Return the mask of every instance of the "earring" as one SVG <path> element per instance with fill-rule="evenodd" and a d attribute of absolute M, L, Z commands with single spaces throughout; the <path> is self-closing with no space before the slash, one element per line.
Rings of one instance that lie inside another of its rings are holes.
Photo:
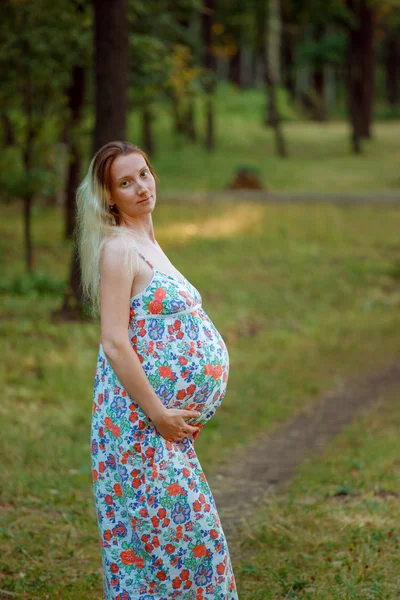
<path fill-rule="evenodd" d="M 114 204 L 112 205 L 110 205 L 110 210 L 114 210 L 116 205 Z"/>

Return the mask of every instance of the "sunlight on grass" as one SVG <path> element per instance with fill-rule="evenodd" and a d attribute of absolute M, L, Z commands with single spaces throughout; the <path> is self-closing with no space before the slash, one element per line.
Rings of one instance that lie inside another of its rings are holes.
<path fill-rule="evenodd" d="M 181 222 L 160 227 L 158 230 L 161 236 L 167 240 L 173 240 L 182 244 L 195 237 L 202 238 L 225 238 L 244 233 L 251 232 L 256 233 L 259 229 L 260 222 L 264 213 L 264 209 L 262 205 L 249 201 L 248 203 L 231 206 L 228 213 L 223 215 L 223 218 L 219 215 L 211 217 L 205 217 L 201 223 L 197 222 Z M 209 211 L 212 212 L 212 204 Z"/>

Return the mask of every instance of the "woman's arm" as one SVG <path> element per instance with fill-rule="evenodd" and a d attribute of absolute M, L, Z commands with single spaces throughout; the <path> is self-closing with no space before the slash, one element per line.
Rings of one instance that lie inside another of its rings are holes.
<path fill-rule="evenodd" d="M 109 240 L 104 244 L 101 257 L 100 304 L 101 336 L 104 353 L 118 378 L 128 393 L 144 411 L 162 435 L 171 441 L 177 441 L 189 434 L 198 431 L 197 427 L 192 426 L 185 422 L 184 418 L 195 418 L 201 415 L 195 411 L 175 409 L 168 409 L 164 406 L 151 385 L 137 355 L 130 342 L 128 335 L 128 330 L 130 314 L 130 298 L 132 278 L 123 265 L 120 241 L 116 238 Z"/>

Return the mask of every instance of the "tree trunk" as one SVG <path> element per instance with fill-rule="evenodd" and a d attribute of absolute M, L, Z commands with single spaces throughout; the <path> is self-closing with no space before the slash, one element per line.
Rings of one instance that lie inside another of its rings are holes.
<path fill-rule="evenodd" d="M 395 107 L 400 105 L 400 30 L 399 29 L 389 33 L 386 43 L 385 62 L 386 79 L 387 101 L 390 106 Z"/>
<path fill-rule="evenodd" d="M 68 284 L 64 294 L 63 304 L 60 311 L 57 311 L 54 316 L 68 320 L 85 320 L 84 303 L 84 299 L 82 293 L 81 278 L 80 261 L 76 245 L 74 242 L 73 246 L 71 266 Z"/>
<path fill-rule="evenodd" d="M 371 128 L 374 92 L 374 75 L 375 67 L 374 44 L 374 14 L 373 9 L 369 7 L 368 0 L 347 0 L 348 6 L 355 16 L 358 26 L 349 29 L 348 54 L 348 103 L 350 119 L 352 130 L 352 145 L 355 153 L 361 153 L 361 139 L 371 136 Z"/>
<path fill-rule="evenodd" d="M 214 140 L 214 111 L 213 98 L 212 94 L 208 94 L 206 98 L 206 149 L 210 151 L 214 149 L 215 145 Z"/>
<path fill-rule="evenodd" d="M 236 53 L 230 58 L 229 63 L 229 80 L 240 88 L 241 86 L 241 49 L 239 46 Z"/>
<path fill-rule="evenodd" d="M 313 68 L 312 78 L 314 86 L 315 100 L 313 111 L 313 116 L 314 120 L 322 122 L 327 120 L 325 97 L 325 79 L 324 66 L 318 59 Z M 316 25 L 314 31 L 314 39 L 317 44 L 321 44 L 325 31 L 324 25 Z"/>
<path fill-rule="evenodd" d="M 106 142 L 116 140 L 125 140 L 126 134 L 127 91 L 129 66 L 128 7 L 127 0 L 94 0 L 94 20 L 95 96 L 96 117 L 92 151 L 94 155 Z M 69 319 L 79 319 L 84 317 L 85 310 L 82 292 L 80 263 L 78 250 L 74 240 L 69 281 L 65 294 L 63 305 L 57 316 Z"/>
<path fill-rule="evenodd" d="M 212 51 L 212 29 L 215 0 L 204 0 L 202 19 L 202 34 L 204 49 L 204 66 L 208 74 L 205 81 L 206 103 L 206 122 L 205 145 L 206 149 L 210 151 L 214 149 L 215 145 L 214 110 L 213 97 L 215 86 L 216 58 Z"/>
<path fill-rule="evenodd" d="M 371 138 L 371 129 L 373 114 L 374 95 L 375 63 L 374 34 L 374 11 L 370 6 L 369 0 L 364 0 L 361 3 L 360 17 L 361 29 L 363 33 L 361 41 L 363 45 L 363 84 L 364 90 L 363 95 L 364 99 L 363 106 L 363 118 L 361 128 L 361 134 L 363 138 Z"/>
<path fill-rule="evenodd" d="M 195 115 L 195 99 L 192 95 L 189 100 L 186 123 L 186 129 L 189 139 L 193 142 L 197 142 L 197 133 Z"/>
<path fill-rule="evenodd" d="M 280 34 L 281 30 L 280 17 L 280 5 L 279 0 L 269 0 L 269 7 L 268 30 L 268 51 L 267 55 L 268 67 L 267 83 L 268 89 L 267 118 L 267 124 L 275 129 L 276 125 L 276 121 L 278 117 L 276 103 L 276 87 L 279 83 L 280 79 Z"/>
<path fill-rule="evenodd" d="M 96 116 L 93 143 L 93 154 L 106 143 L 115 140 L 125 140 L 126 134 L 127 95 L 129 67 L 129 57 L 128 0 L 94 0 L 94 31 L 95 53 L 95 98 Z"/>
<path fill-rule="evenodd" d="M 79 150 L 78 129 L 84 102 L 85 80 L 85 71 L 83 67 L 79 65 L 75 65 L 73 69 L 71 86 L 68 91 L 68 101 L 70 112 L 70 120 L 67 132 L 67 142 L 69 146 L 69 158 L 65 202 L 65 238 L 72 238 L 75 225 L 75 217 L 76 191 L 79 184 L 81 169 L 81 158 Z"/>
<path fill-rule="evenodd" d="M 313 117 L 315 121 L 323 122 L 327 120 L 325 101 L 325 82 L 324 71 L 322 66 L 314 69 L 313 74 L 313 79 L 316 101 L 313 112 Z"/>
<path fill-rule="evenodd" d="M 3 129 L 3 143 L 5 147 L 13 146 L 16 142 L 14 133 L 12 125 L 10 120 L 7 114 L 3 113 L 1 117 Z"/>
<path fill-rule="evenodd" d="M 295 87 L 294 66 L 293 43 L 293 38 L 291 33 L 285 30 L 283 26 L 282 34 L 281 57 L 281 61 L 283 78 L 283 84 L 289 92 L 293 100 L 295 97 Z"/>
<path fill-rule="evenodd" d="M 273 74 L 276 67 L 274 67 L 274 60 L 270 58 L 270 53 L 274 54 L 278 50 L 275 37 L 270 35 L 268 37 L 268 47 L 266 43 L 266 32 L 264 31 L 263 39 L 264 41 L 264 47 L 262 53 L 264 64 L 264 71 L 267 88 L 268 100 L 265 124 L 269 125 L 273 128 L 275 136 L 275 144 L 276 154 L 281 157 L 288 157 L 287 150 L 281 126 L 281 123 L 278 112 L 276 98 L 276 85 Z M 262 10 L 260 16 L 266 29 L 266 14 L 268 14 L 268 21 L 272 18 L 273 22 L 280 13 L 279 0 L 270 0 L 269 5 L 269 12 Z M 271 24 L 269 29 L 271 32 Z"/>
<path fill-rule="evenodd" d="M 143 148 L 148 155 L 155 156 L 155 147 L 153 134 L 152 127 L 153 116 L 151 110 L 149 106 L 145 106 L 142 110 L 142 140 Z"/>
<path fill-rule="evenodd" d="M 353 151 L 356 155 L 361 153 L 362 121 L 363 86 L 363 77 L 360 54 L 361 48 L 358 38 L 359 34 L 358 30 L 351 29 L 349 35 L 348 64 L 348 80 L 347 84 L 348 96 L 348 107 L 352 131 L 351 136 Z"/>

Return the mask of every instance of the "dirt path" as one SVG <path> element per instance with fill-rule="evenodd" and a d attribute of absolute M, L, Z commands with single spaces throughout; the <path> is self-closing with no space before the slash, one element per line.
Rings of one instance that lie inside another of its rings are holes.
<path fill-rule="evenodd" d="M 301 203 L 306 202 L 329 203 L 360 204 L 400 204 L 400 194 L 387 192 L 363 193 L 359 193 L 347 194 L 343 193 L 293 192 L 268 192 L 261 190 L 246 190 L 241 189 L 237 190 L 202 191 L 194 192 L 176 191 L 162 192 L 162 200 L 168 202 L 180 202 L 197 204 L 198 203 L 214 201 L 227 201 L 234 200 L 243 201 L 250 200 L 264 202 L 297 202 Z"/>
<path fill-rule="evenodd" d="M 243 520 L 249 517 L 254 510 L 272 488 L 276 489 L 290 478 L 294 473 L 297 465 L 312 453 L 320 451 L 326 442 L 336 434 L 357 415 L 365 413 L 379 397 L 400 390 L 400 361 L 391 364 L 377 372 L 364 377 L 354 377 L 346 382 L 338 389 L 328 392 L 318 400 L 272 434 L 259 436 L 252 444 L 233 453 L 230 463 L 208 477 L 232 555 L 236 553 L 235 540 Z"/>

